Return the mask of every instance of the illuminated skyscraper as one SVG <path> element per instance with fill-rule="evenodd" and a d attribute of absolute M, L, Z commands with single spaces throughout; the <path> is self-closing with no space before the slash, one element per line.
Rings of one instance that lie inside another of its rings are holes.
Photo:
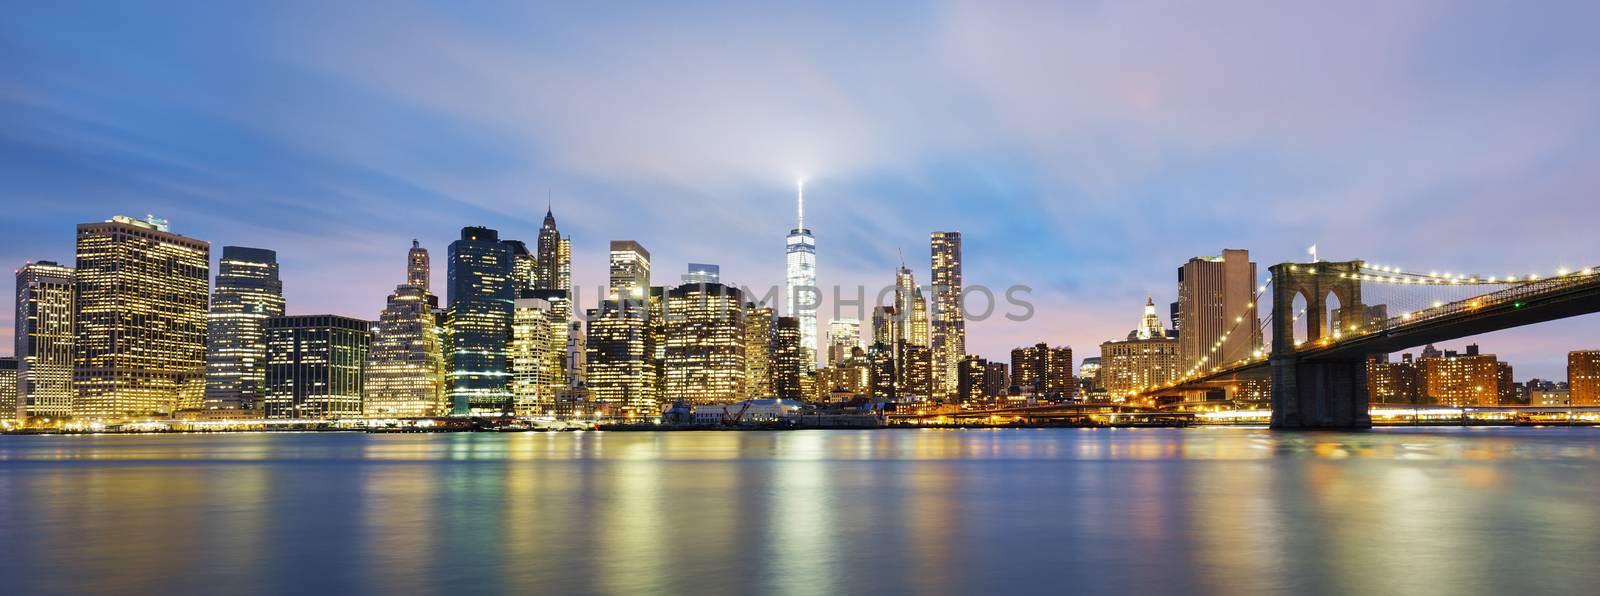
<path fill-rule="evenodd" d="M 817 327 L 816 312 L 819 305 L 820 291 L 817 287 L 815 238 L 804 223 L 803 182 L 797 186 L 797 227 L 791 231 L 786 240 L 786 291 L 785 302 L 787 315 L 797 319 L 800 336 L 800 347 L 804 353 L 805 371 L 815 370 L 817 347 Z"/>
<path fill-rule="evenodd" d="M 445 402 L 444 358 L 440 325 L 429 304 L 429 295 L 417 286 L 402 283 L 388 298 L 387 305 L 372 328 L 372 337 L 364 371 L 363 391 L 363 412 L 370 417 L 421 417 L 447 414 L 449 410 Z"/>
<path fill-rule="evenodd" d="M 515 301 L 509 353 L 511 388 L 516 413 L 520 416 L 551 416 L 555 414 L 556 392 L 563 387 L 562 361 L 566 348 L 565 341 L 557 342 L 556 328 L 565 329 L 566 325 L 554 320 L 549 301 L 527 296 L 531 291 Z"/>
<path fill-rule="evenodd" d="M 369 325 L 367 321 L 334 315 L 277 316 L 268 320 L 266 326 L 267 359 L 263 411 L 266 418 L 313 419 L 356 418 L 363 414 L 363 368 L 370 346 Z"/>
<path fill-rule="evenodd" d="M 776 316 L 774 310 L 769 307 L 759 307 L 752 303 L 745 306 L 743 339 L 745 347 L 746 372 L 745 377 L 745 395 L 750 398 L 761 398 L 774 395 L 772 354 L 774 349 Z"/>
<path fill-rule="evenodd" d="M 1154 312 L 1148 299 L 1145 314 L 1138 327 L 1128 333 L 1125 340 L 1103 342 L 1101 346 L 1098 372 L 1100 383 L 1111 398 L 1120 400 L 1147 388 L 1162 385 L 1178 377 L 1182 371 L 1179 367 L 1178 340 L 1169 338 L 1164 334 L 1148 333 L 1150 326 L 1148 318 Z M 1012 375 L 1014 380 L 1019 376 L 1017 365 L 1013 364 Z"/>
<path fill-rule="evenodd" d="M 106 222 L 80 224 L 77 228 L 77 265 L 74 277 L 77 302 L 74 383 L 77 396 L 73 404 L 73 415 L 80 418 L 112 419 L 171 414 L 180 403 L 200 402 L 204 394 L 210 243 L 172 233 L 164 220 L 117 216 Z"/>
<path fill-rule="evenodd" d="M 828 329 L 828 344 L 827 361 L 830 366 L 838 366 L 846 362 L 852 355 L 853 351 L 862 347 L 860 320 L 852 318 L 837 318 L 830 321 Z"/>
<path fill-rule="evenodd" d="M 507 343 L 509 339 L 514 293 L 510 279 L 513 271 L 510 247 L 499 239 L 497 230 L 478 227 L 462 228 L 461 238 L 450 245 L 448 294 L 451 347 L 451 365 L 449 390 L 453 413 L 457 415 L 510 413 L 512 405 L 508 384 Z"/>
<path fill-rule="evenodd" d="M 259 410 L 265 374 L 265 326 L 267 319 L 284 315 L 285 305 L 276 254 L 271 250 L 225 245 L 222 252 L 208 320 L 206 389 L 204 407 L 211 410 L 232 410 L 255 412 Z"/>
<path fill-rule="evenodd" d="M 806 353 L 801 344 L 802 336 L 799 319 L 795 317 L 779 317 L 776 321 L 774 333 L 773 366 L 774 394 L 781 399 L 798 401 L 806 399 L 810 394 L 808 385 L 809 373 L 805 363 Z"/>
<path fill-rule="evenodd" d="M 586 383 L 591 399 L 612 416 L 633 419 L 656 416 L 659 411 L 648 349 L 646 304 L 636 301 L 604 300 L 598 309 L 590 310 L 587 317 L 587 342 Z"/>
<path fill-rule="evenodd" d="M 0 358 L 0 421 L 21 419 L 23 408 L 19 407 L 17 400 L 19 394 L 13 390 L 17 385 L 18 360 L 13 357 Z"/>
<path fill-rule="evenodd" d="M 1153 297 L 1147 295 L 1147 303 L 1145 307 L 1144 316 L 1140 326 L 1136 332 L 1137 339 L 1149 339 L 1163 337 L 1167 336 L 1153 302 Z"/>
<path fill-rule="evenodd" d="M 503 241 L 511 255 L 512 271 L 510 278 L 513 293 L 527 289 L 532 289 L 536 287 L 538 268 L 535 256 L 522 241 L 514 240 Z"/>
<path fill-rule="evenodd" d="M 636 241 L 628 240 L 612 240 L 610 245 L 608 293 L 612 295 L 609 299 L 628 300 L 644 303 L 647 299 L 650 288 L 650 256 L 648 251 Z"/>
<path fill-rule="evenodd" d="M 551 317 L 557 324 L 556 341 L 561 344 L 582 343 L 582 335 L 573 336 L 571 322 L 574 314 L 573 295 L 570 279 L 571 243 L 570 238 L 562 238 L 552 212 L 548 209 L 537 239 L 536 268 L 534 278 L 534 288 L 546 292 L 537 296 L 551 302 Z M 575 387 L 583 374 L 581 363 L 582 353 L 581 348 L 575 352 L 577 359 L 567 358 L 562 371 L 564 384 Z"/>
<path fill-rule="evenodd" d="M 934 391 L 936 399 L 947 400 L 959 393 L 959 365 L 965 354 L 965 324 L 961 310 L 962 278 L 962 244 L 960 232 L 935 231 L 931 235 L 931 281 L 933 285 L 933 309 L 931 325 L 931 346 L 934 362 Z"/>
<path fill-rule="evenodd" d="M 16 274 L 15 355 L 17 361 L 16 408 L 18 416 L 37 416 L 55 418 L 70 416 L 74 397 L 73 376 L 75 336 L 73 270 L 49 261 L 25 264 Z M 0 390 L 10 390 L 5 386 L 0 386 Z M 11 414 L 5 411 L 0 417 Z"/>
<path fill-rule="evenodd" d="M 741 290 L 718 283 L 698 283 L 679 286 L 666 293 L 665 340 L 663 385 L 663 400 L 685 400 L 692 404 L 722 404 L 739 402 L 747 397 L 745 378 L 747 371 L 744 316 Z"/>
<path fill-rule="evenodd" d="M 1256 289 L 1256 264 L 1250 261 L 1248 250 L 1227 249 L 1218 257 L 1198 257 L 1191 259 L 1178 270 L 1180 315 L 1182 330 L 1179 336 L 1180 373 L 1198 366 L 1212 366 L 1249 357 L 1262 343 L 1259 328 L 1256 323 L 1257 311 L 1254 304 Z M 1214 348 L 1220 340 L 1223 345 Z M 1224 334 L 1230 337 L 1222 341 Z"/>
<path fill-rule="evenodd" d="M 436 311 L 437 299 L 427 289 L 431 272 L 428 251 L 414 240 L 408 254 L 406 283 L 399 286 L 388 298 L 386 306 L 373 326 L 371 342 L 363 374 L 363 412 L 370 417 L 421 417 L 449 414 L 450 408 L 446 401 L 446 371 L 443 329 L 440 316 Z"/>

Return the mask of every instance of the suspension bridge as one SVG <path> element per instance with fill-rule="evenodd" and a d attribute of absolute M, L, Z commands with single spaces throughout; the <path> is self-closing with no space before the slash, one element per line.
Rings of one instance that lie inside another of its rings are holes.
<path fill-rule="evenodd" d="M 1559 271 L 1553 276 L 1489 276 L 1432 272 L 1424 274 L 1357 260 L 1340 262 L 1284 263 L 1270 267 L 1271 281 L 1258 289 L 1247 311 L 1236 316 L 1235 325 L 1172 382 L 1140 392 L 1142 397 L 1177 396 L 1248 383 L 1270 383 L 1272 428 L 1370 428 L 1367 359 L 1417 346 L 1592 313 L 1600 312 L 1600 276 L 1595 268 Z M 1227 338 L 1243 333 L 1270 339 L 1269 344 L 1241 349 Z M 1271 307 L 1265 316 L 1256 316 L 1257 304 Z"/>

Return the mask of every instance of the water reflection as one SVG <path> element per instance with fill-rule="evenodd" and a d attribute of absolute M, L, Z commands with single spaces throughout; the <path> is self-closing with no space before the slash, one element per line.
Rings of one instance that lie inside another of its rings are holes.
<path fill-rule="evenodd" d="M 825 594 L 854 592 L 1347 593 L 1577 593 L 1600 579 L 1592 554 L 1600 551 L 1600 430 L 1579 428 L 1276 434 L 1251 429 L 1157 430 L 960 430 L 412 435 L 260 434 L 0 438 L 0 572 L 10 593 L 547 591 L 561 593 L 738 593 Z"/>

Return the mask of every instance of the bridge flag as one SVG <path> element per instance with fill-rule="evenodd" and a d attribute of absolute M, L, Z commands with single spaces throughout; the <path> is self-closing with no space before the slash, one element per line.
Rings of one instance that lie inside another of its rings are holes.
<path fill-rule="evenodd" d="M 1311 257 L 1312 263 L 1318 262 L 1317 257 L 1317 246 L 1314 244 L 1308 248 L 1308 252 Z"/>

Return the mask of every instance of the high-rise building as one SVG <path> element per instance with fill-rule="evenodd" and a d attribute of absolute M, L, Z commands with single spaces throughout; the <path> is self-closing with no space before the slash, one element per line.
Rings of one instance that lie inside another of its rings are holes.
<path fill-rule="evenodd" d="M 916 401 L 923 402 L 933 400 L 933 367 L 932 352 L 926 345 L 914 344 L 903 344 L 897 358 L 900 374 L 898 386 L 898 397 L 906 401 Z"/>
<path fill-rule="evenodd" d="M 1004 395 L 1011 384 L 1007 363 L 996 361 L 986 363 L 984 378 L 984 394 L 991 400 L 996 399 Z"/>
<path fill-rule="evenodd" d="M 211 410 L 259 411 L 265 374 L 265 324 L 269 318 L 285 315 L 285 305 L 276 254 L 273 250 L 224 245 L 222 252 L 208 319 L 206 384 L 204 407 Z"/>
<path fill-rule="evenodd" d="M 682 278 L 683 283 L 687 284 L 714 283 L 721 283 L 720 274 L 720 267 L 714 264 L 692 263 L 687 264 L 687 272 Z"/>
<path fill-rule="evenodd" d="M 1147 296 L 1147 302 L 1142 322 L 1136 333 L 1137 339 L 1150 339 L 1160 337 L 1165 337 L 1166 333 L 1164 329 L 1159 316 L 1156 312 L 1155 306 L 1153 302 L 1153 297 Z"/>
<path fill-rule="evenodd" d="M 25 264 L 16 274 L 16 309 L 14 322 L 15 356 L 17 362 L 16 409 L 19 419 L 34 416 L 56 418 L 70 417 L 75 396 L 73 384 L 74 348 L 76 338 L 73 270 L 50 261 Z M 0 386 L 0 390 L 9 392 L 10 386 Z"/>
<path fill-rule="evenodd" d="M 1183 326 L 1179 338 L 1180 373 L 1192 369 L 1208 368 L 1251 357 L 1262 344 L 1255 303 L 1257 272 L 1247 250 L 1225 249 L 1219 257 L 1194 257 L 1178 270 L 1180 317 Z"/>
<path fill-rule="evenodd" d="M 170 414 L 182 403 L 193 403 L 203 399 L 210 269 L 210 243 L 172 233 L 166 222 L 152 217 L 142 220 L 117 215 L 106 222 L 80 224 L 77 228 L 77 264 L 74 276 L 76 299 L 76 326 L 73 416 L 92 419 L 118 419 Z"/>
<path fill-rule="evenodd" d="M 511 251 L 507 244 L 501 241 L 496 230 L 479 227 L 462 228 L 460 238 L 449 246 L 449 271 L 448 296 L 451 349 L 450 356 L 451 365 L 449 391 L 453 414 L 459 415 L 486 414 L 505 414 L 513 410 L 508 382 L 508 344 L 515 293 L 510 280 L 513 272 Z"/>
<path fill-rule="evenodd" d="M 367 417 L 421 417 L 443 415 L 451 411 L 445 401 L 446 388 L 442 330 L 437 317 L 430 306 L 430 295 L 422 287 L 403 283 L 388 297 L 386 306 L 371 329 L 372 336 L 363 374 L 363 411 Z"/>
<path fill-rule="evenodd" d="M 746 369 L 745 378 L 745 395 L 753 399 L 775 395 L 772 358 L 775 342 L 776 312 L 771 308 L 749 303 L 745 305 L 744 324 L 744 338 Z"/>
<path fill-rule="evenodd" d="M 1510 365 L 1489 354 L 1480 354 L 1476 345 L 1469 345 L 1466 354 L 1459 354 L 1452 350 L 1446 350 L 1442 356 L 1424 358 L 1419 361 L 1420 394 L 1422 398 L 1441 405 L 1458 406 L 1485 405 L 1497 405 L 1510 402 L 1514 397 Z"/>
<path fill-rule="evenodd" d="M 1420 384 L 1419 369 L 1408 352 L 1399 362 L 1389 362 L 1386 355 L 1368 360 L 1366 367 L 1368 393 L 1371 403 L 1418 403 Z"/>
<path fill-rule="evenodd" d="M 551 318 L 558 323 L 555 341 L 568 344 L 583 342 L 580 328 L 579 335 L 573 337 L 572 320 L 574 311 L 573 296 L 570 280 L 571 243 L 570 238 L 562 238 L 552 212 L 548 209 L 538 236 L 534 288 L 548 292 L 537 296 L 551 302 Z M 563 369 L 563 381 L 570 387 L 576 387 L 583 374 L 582 366 L 569 357 Z M 577 356 L 576 360 L 581 361 L 583 355 L 581 348 L 570 354 Z"/>
<path fill-rule="evenodd" d="M 369 322 L 362 320 L 333 315 L 274 316 L 266 324 L 266 367 L 263 412 L 266 418 L 311 419 L 355 418 L 363 415 L 363 368 L 370 346 Z"/>
<path fill-rule="evenodd" d="M 961 300 L 963 290 L 962 271 L 962 245 L 960 231 L 936 231 L 931 234 L 931 278 L 934 302 L 932 315 L 931 344 L 934 362 L 934 393 L 936 399 L 944 400 L 956 395 L 958 388 L 958 367 L 965 354 L 965 328 Z"/>
<path fill-rule="evenodd" d="M 787 316 L 795 318 L 799 327 L 800 345 L 805 361 L 805 370 L 809 372 L 815 369 L 818 348 L 817 335 L 817 312 L 820 302 L 820 291 L 817 287 L 815 238 L 804 222 L 803 183 L 797 186 L 797 225 L 786 238 L 786 293 L 785 300 Z"/>
<path fill-rule="evenodd" d="M 24 416 L 24 408 L 19 406 L 18 398 L 19 394 L 16 390 L 18 379 L 18 360 L 13 357 L 0 358 L 0 421 L 11 420 L 21 420 Z"/>
<path fill-rule="evenodd" d="M 582 321 L 568 321 L 567 326 L 567 332 L 565 337 L 566 353 L 563 363 L 563 371 L 565 375 L 565 386 L 570 389 L 578 389 L 586 384 L 587 342 Z"/>
<path fill-rule="evenodd" d="M 870 368 L 865 351 L 858 347 L 852 357 L 839 364 L 819 369 L 817 373 L 816 394 L 815 399 L 820 403 L 836 401 L 846 401 L 855 397 L 870 394 Z"/>
<path fill-rule="evenodd" d="M 612 295 L 609 299 L 636 301 L 642 303 L 647 300 L 651 281 L 650 271 L 651 267 L 649 252 L 635 240 L 612 240 L 610 244 L 609 277 L 608 293 Z"/>
<path fill-rule="evenodd" d="M 959 403 L 966 404 L 980 403 L 986 400 L 986 378 L 988 366 L 988 362 L 984 359 L 975 355 L 968 355 L 963 357 L 958 367 L 958 387 L 956 395 Z"/>
<path fill-rule="evenodd" d="M 1569 351 L 1568 360 L 1568 370 L 1569 397 L 1571 405 L 1582 405 L 1587 406 L 1600 405 L 1600 350 Z"/>
<path fill-rule="evenodd" d="M 1084 358 L 1081 362 L 1079 368 L 1079 385 L 1086 391 L 1097 391 L 1103 388 L 1100 381 L 1101 361 L 1100 356 Z"/>
<path fill-rule="evenodd" d="M 1100 379 L 1099 383 L 1112 399 L 1123 399 L 1149 388 L 1163 385 L 1180 376 L 1179 351 L 1179 340 L 1169 338 L 1162 334 L 1156 334 L 1147 338 L 1141 337 L 1148 326 L 1147 319 L 1141 319 L 1141 326 L 1128 333 L 1126 339 L 1121 341 L 1108 341 L 1101 344 L 1098 374 Z M 1153 312 L 1147 300 L 1146 317 Z M 1186 330 L 1180 337 L 1189 336 Z"/>
<path fill-rule="evenodd" d="M 659 411 L 648 349 L 645 303 L 628 300 L 604 300 L 599 308 L 590 310 L 587 317 L 587 339 L 586 384 L 589 395 L 596 404 L 615 417 L 634 419 L 656 416 Z"/>
<path fill-rule="evenodd" d="M 718 283 L 706 282 L 679 286 L 666 292 L 665 341 L 663 387 L 663 400 L 684 400 L 692 404 L 724 404 L 738 402 L 748 397 L 746 383 L 747 370 L 743 300 L 740 290 Z"/>
<path fill-rule="evenodd" d="M 1076 395 L 1076 379 L 1074 375 L 1072 350 L 1070 346 L 1052 347 L 1042 342 L 1033 346 L 1014 348 L 1011 353 L 1011 370 L 1012 382 L 1024 390 L 1032 392 L 1036 397 L 1059 401 L 1069 400 Z"/>
<path fill-rule="evenodd" d="M 803 338 L 801 323 L 797 317 L 778 317 L 774 331 L 774 344 L 772 360 L 774 385 L 774 393 L 778 398 L 797 401 L 805 399 L 810 394 L 808 390 L 809 372 L 805 360 L 807 355 L 802 344 Z"/>
<path fill-rule="evenodd" d="M 514 294 L 528 289 L 534 289 L 537 283 L 538 267 L 535 255 L 528 248 L 524 242 L 516 240 L 505 240 L 504 242 L 511 256 L 512 272 L 510 276 L 510 283 Z"/>
<path fill-rule="evenodd" d="M 900 320 L 898 307 L 892 306 L 877 306 L 873 308 L 871 321 L 872 329 L 872 343 L 893 346 L 901 343 L 900 330 L 903 326 Z"/>
<path fill-rule="evenodd" d="M 830 321 L 828 329 L 828 342 L 827 361 L 830 366 L 839 366 L 848 360 L 854 351 L 862 347 L 860 332 L 860 320 L 852 318 L 837 318 Z"/>
<path fill-rule="evenodd" d="M 556 407 L 556 393 L 564 387 L 563 363 L 566 347 L 564 339 L 558 340 L 557 329 L 565 330 L 566 324 L 554 319 L 550 301 L 528 296 L 538 291 L 528 290 L 514 302 L 512 333 L 508 352 L 510 385 L 515 411 L 519 416 L 554 416 Z"/>

